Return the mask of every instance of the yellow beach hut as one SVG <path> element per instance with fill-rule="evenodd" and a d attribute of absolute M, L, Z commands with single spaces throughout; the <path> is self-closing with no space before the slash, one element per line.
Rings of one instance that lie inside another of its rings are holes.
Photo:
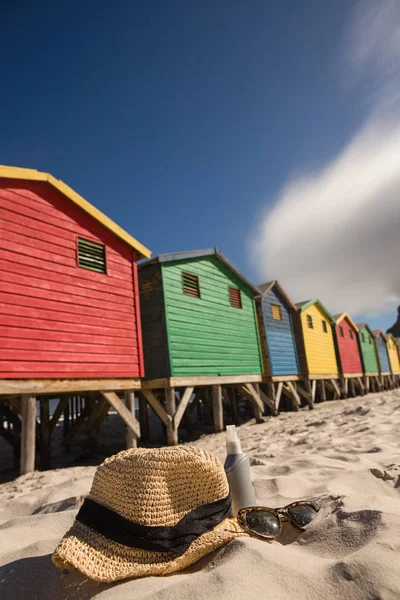
<path fill-rule="evenodd" d="M 314 402 L 316 395 L 317 381 L 319 381 L 319 390 L 321 399 L 326 400 L 326 391 L 325 386 L 334 393 L 334 398 L 340 397 L 340 389 L 336 381 L 339 376 L 339 371 L 335 347 L 333 328 L 335 321 L 333 317 L 318 298 L 296 304 L 297 311 L 295 319 L 295 333 L 301 370 Z"/>
<path fill-rule="evenodd" d="M 396 340 L 393 335 L 390 333 L 386 334 L 387 344 L 387 348 L 391 370 L 394 377 L 394 383 L 397 384 L 397 380 L 400 373 L 400 363 L 398 349 L 397 345 Z"/>

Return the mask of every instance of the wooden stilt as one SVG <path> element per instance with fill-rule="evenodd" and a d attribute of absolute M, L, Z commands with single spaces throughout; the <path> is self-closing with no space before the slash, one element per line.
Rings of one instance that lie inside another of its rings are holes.
<path fill-rule="evenodd" d="M 326 391 L 325 382 L 322 378 L 322 380 L 320 380 L 320 393 L 321 399 L 322 401 L 326 401 Z"/>
<path fill-rule="evenodd" d="M 278 414 L 278 409 L 276 401 L 276 396 L 274 383 L 271 382 L 267 383 L 268 397 L 272 400 L 273 410 L 272 414 L 275 416 Z"/>
<path fill-rule="evenodd" d="M 316 389 L 317 381 L 315 380 L 313 380 L 311 386 L 312 398 L 313 404 L 314 404 L 316 397 Z"/>
<path fill-rule="evenodd" d="M 49 401 L 49 396 L 45 396 L 40 399 L 40 466 L 41 470 L 51 469 L 50 433 Z"/>
<path fill-rule="evenodd" d="M 276 394 L 276 409 L 278 410 L 282 396 L 283 388 L 283 382 L 279 382 L 277 387 Z"/>
<path fill-rule="evenodd" d="M 188 405 L 194 390 L 194 386 L 188 386 L 182 396 L 178 407 L 174 415 L 174 425 L 176 430 L 178 431 L 178 428 L 186 409 Z"/>
<path fill-rule="evenodd" d="M 237 385 L 238 390 L 250 401 L 254 409 L 254 415 L 257 423 L 263 422 L 263 403 L 261 399 L 257 394 L 253 386 L 249 383 L 250 384 L 241 384 Z M 233 394 L 235 394 L 235 390 L 233 390 Z"/>
<path fill-rule="evenodd" d="M 304 386 L 307 393 L 306 399 L 307 399 L 308 404 L 310 411 L 313 407 L 315 398 L 315 389 L 313 394 L 313 388 L 309 378 L 305 376 L 304 381 Z"/>
<path fill-rule="evenodd" d="M 125 405 L 132 415 L 135 420 L 135 395 L 133 391 L 125 391 Z M 127 449 L 132 448 L 137 448 L 137 438 L 133 431 L 130 427 L 126 425 L 125 427 L 126 431 L 126 445 Z"/>
<path fill-rule="evenodd" d="M 100 393 L 107 401 L 116 411 L 123 420 L 128 427 L 132 430 L 133 434 L 136 438 L 140 437 L 140 425 L 130 409 L 128 409 L 115 392 L 102 390 Z"/>
<path fill-rule="evenodd" d="M 221 386 L 219 385 L 212 385 L 212 406 L 213 412 L 214 432 L 217 433 L 222 432 L 224 427 L 223 418 L 222 392 Z"/>
<path fill-rule="evenodd" d="M 168 421 L 167 428 L 167 435 L 168 445 L 178 445 L 178 431 L 175 426 L 175 422 L 174 418 L 176 410 L 176 406 L 175 387 L 169 387 L 165 389 L 166 405 L 166 412 L 172 419 Z"/>
<path fill-rule="evenodd" d="M 352 397 L 355 397 L 356 393 L 355 392 L 355 387 L 353 378 L 351 378 L 349 379 L 350 393 Z"/>
<path fill-rule="evenodd" d="M 268 407 L 272 415 L 276 416 L 277 412 L 275 406 L 275 401 L 270 397 L 260 388 L 259 389 L 259 395 L 264 404 Z"/>
<path fill-rule="evenodd" d="M 21 475 L 34 471 L 35 466 L 36 426 L 36 397 L 32 395 L 22 397 L 22 424 L 21 447 L 20 472 Z"/>

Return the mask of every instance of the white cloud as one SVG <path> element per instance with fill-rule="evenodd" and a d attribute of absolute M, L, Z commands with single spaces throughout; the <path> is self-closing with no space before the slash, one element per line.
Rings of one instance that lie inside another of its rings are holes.
<path fill-rule="evenodd" d="M 262 215 L 259 226 L 250 244 L 252 258 L 261 280 L 278 278 L 295 301 L 318 296 L 332 312 L 347 311 L 351 313 L 376 315 L 393 311 L 400 300 L 400 113 L 398 105 L 400 94 L 400 1 L 387 0 L 380 2 L 361 2 L 354 12 L 347 34 L 347 47 L 348 71 L 375 84 L 368 92 L 373 94 L 373 106 L 370 116 L 336 158 L 319 170 L 291 180 L 279 193 L 273 208 Z"/>

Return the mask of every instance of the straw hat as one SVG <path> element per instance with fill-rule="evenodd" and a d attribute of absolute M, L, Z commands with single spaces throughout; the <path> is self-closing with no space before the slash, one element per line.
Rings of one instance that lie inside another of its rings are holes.
<path fill-rule="evenodd" d="M 230 507 L 229 487 L 223 467 L 217 458 L 209 452 L 196 447 L 180 446 L 171 448 L 149 449 L 142 448 L 126 450 L 104 461 L 96 471 L 91 490 L 80 510 L 72 527 L 64 537 L 56 549 L 52 559 L 57 567 L 70 569 L 74 567 L 95 581 L 110 582 L 126 578 L 169 574 L 184 569 L 215 549 L 242 535 L 246 535 L 235 519 L 228 518 Z"/>

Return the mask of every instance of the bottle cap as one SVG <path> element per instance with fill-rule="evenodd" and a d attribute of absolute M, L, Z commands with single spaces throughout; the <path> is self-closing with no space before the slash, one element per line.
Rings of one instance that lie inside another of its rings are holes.
<path fill-rule="evenodd" d="M 226 444 L 227 454 L 239 454 L 242 452 L 241 445 L 240 441 L 238 437 L 237 432 L 235 425 L 228 425 L 226 428 Z"/>

